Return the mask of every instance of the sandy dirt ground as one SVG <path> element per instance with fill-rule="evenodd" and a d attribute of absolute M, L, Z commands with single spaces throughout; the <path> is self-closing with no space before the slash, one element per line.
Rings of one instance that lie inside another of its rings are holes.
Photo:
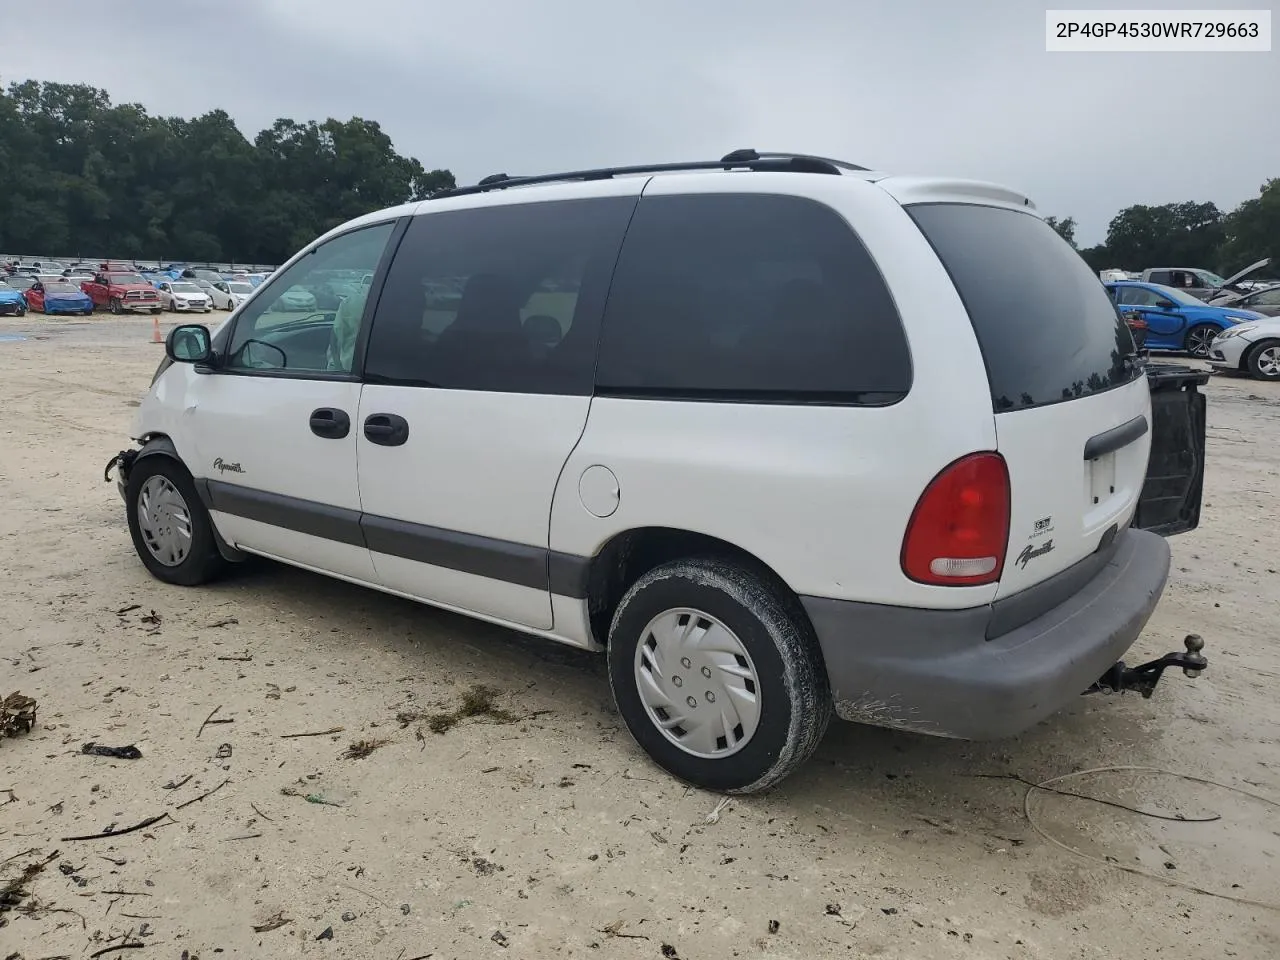
<path fill-rule="evenodd" d="M 43 320 L 0 321 L 0 694 L 19 690 L 39 701 L 36 729 L 0 743 L 0 887 L 14 903 L 0 915 L 0 957 L 128 956 L 141 960 L 230 957 L 455 958 L 953 958 L 1277 958 L 1280 947 L 1280 704 L 1276 693 L 1280 579 L 1280 386 L 1220 377 L 1210 383 L 1209 469 L 1202 528 L 1173 541 L 1175 568 L 1166 595 L 1130 660 L 1180 649 L 1184 633 L 1203 634 L 1212 668 L 1195 682 L 1172 673 L 1154 697 L 1090 697 L 1024 737 L 996 744 L 963 744 L 836 723 L 812 763 L 769 795 L 733 800 L 708 822 L 719 798 L 674 783 L 646 761 L 614 713 L 602 660 L 289 568 L 257 562 L 215 587 L 183 590 L 152 581 L 134 554 L 114 484 L 103 483 L 103 464 L 124 445 L 132 411 L 160 357 L 148 319 Z M 430 717 L 454 709 L 476 684 L 492 687 L 507 718 L 479 715 L 436 734 Z M 1163 820 L 1084 799 L 1037 792 L 1024 815 L 1025 784 L 1082 771 L 1056 786 L 1171 817 Z M 138 746 L 141 759 L 107 759 L 81 754 L 84 743 Z M 1216 781 L 1219 787 L 1144 771 L 1086 772 L 1113 765 L 1152 767 Z M 65 840 L 158 818 L 152 825 L 111 839 Z M 349 758 L 352 743 L 387 740 L 366 758 Z M 47 860 L 18 890 L 11 881 Z"/>

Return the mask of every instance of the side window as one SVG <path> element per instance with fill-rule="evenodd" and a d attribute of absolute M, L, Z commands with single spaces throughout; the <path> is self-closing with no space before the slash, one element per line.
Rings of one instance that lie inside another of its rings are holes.
<path fill-rule="evenodd" d="M 237 317 L 228 348 L 225 368 L 237 371 L 275 371 L 311 373 L 350 374 L 368 286 L 356 284 L 322 303 L 307 291 L 312 287 L 328 287 L 336 276 L 371 274 L 376 269 L 396 224 L 387 222 L 349 232 L 324 243 L 282 272 Z M 225 281 L 213 285 L 225 293 L 232 289 Z"/>
<path fill-rule="evenodd" d="M 398 249 L 381 293 L 366 355 L 365 378 L 368 382 L 463 390 L 590 395 L 599 324 L 613 266 L 636 200 L 624 197 L 492 206 L 419 215 L 412 221 Z"/>
<path fill-rule="evenodd" d="M 1251 306 L 1280 306 L 1280 288 L 1264 291 L 1254 295 L 1248 301 Z"/>
<path fill-rule="evenodd" d="M 900 399 L 911 387 L 911 367 L 908 344 L 893 299 L 869 254 L 846 222 L 830 208 L 806 199 L 758 194 L 707 194 L 652 197 L 641 200 L 626 238 L 610 292 L 596 373 L 600 393 L 678 399 L 777 402 L 818 401 L 884 404 Z"/>
<path fill-rule="evenodd" d="M 1173 276 L 1171 271 L 1165 270 L 1156 270 L 1151 272 L 1148 278 L 1149 282 L 1162 285 L 1173 285 Z"/>

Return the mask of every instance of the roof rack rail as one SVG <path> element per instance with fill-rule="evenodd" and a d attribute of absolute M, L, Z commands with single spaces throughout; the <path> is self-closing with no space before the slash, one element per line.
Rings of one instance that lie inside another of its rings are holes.
<path fill-rule="evenodd" d="M 759 152 L 749 147 L 730 152 L 718 161 L 671 162 L 590 169 L 531 176 L 512 176 L 502 173 L 486 176 L 473 186 L 458 187 L 435 194 L 435 198 L 461 196 L 514 187 L 569 181 L 588 181 L 610 179 L 616 176 L 706 170 L 746 169 L 750 170 L 812 173 L 839 175 L 844 171 L 864 171 L 868 169 L 848 162 L 802 154 L 775 152 Z"/>

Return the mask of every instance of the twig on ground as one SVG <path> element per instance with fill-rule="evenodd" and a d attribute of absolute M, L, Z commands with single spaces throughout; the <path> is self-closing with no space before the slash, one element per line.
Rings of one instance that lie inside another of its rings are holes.
<path fill-rule="evenodd" d="M 264 835 L 261 833 L 254 833 L 226 838 L 225 837 L 223 842 L 226 842 L 259 838 Z"/>
<path fill-rule="evenodd" d="M 127 949 L 142 948 L 147 945 L 139 940 L 133 942 L 126 942 L 101 949 L 89 955 L 89 960 L 111 953 Z"/>
<path fill-rule="evenodd" d="M 219 661 L 242 662 L 249 662 L 253 659 L 252 654 L 247 653 L 242 656 L 219 656 L 215 659 Z"/>
<path fill-rule="evenodd" d="M 133 826 L 118 830 L 109 830 L 94 834 L 62 838 L 62 842 L 69 842 L 114 837 L 138 831 L 157 823 L 170 815 L 167 811 L 159 815 L 147 819 Z"/>
<path fill-rule="evenodd" d="M 383 906 L 389 906 L 389 904 L 384 900 L 359 888 L 343 882 L 339 881 L 339 885 L 346 887 L 367 897 Z"/>
<path fill-rule="evenodd" d="M 233 617 L 229 617 L 209 623 L 206 628 L 219 628 L 234 625 L 238 625 L 239 620 Z"/>
<path fill-rule="evenodd" d="M 221 708 L 220 704 L 213 709 L 200 726 L 195 737 L 198 739 L 206 726 L 210 723 L 214 716 Z"/>
<path fill-rule="evenodd" d="M 251 802 L 250 805 L 253 810 L 261 817 L 268 822 L 273 822 L 272 818 L 266 815 Z"/>
<path fill-rule="evenodd" d="M 167 784 L 162 785 L 162 789 L 171 790 L 177 789 L 184 785 L 192 779 L 193 775 L 188 775 L 181 780 L 176 782 L 170 780 Z"/>
<path fill-rule="evenodd" d="M 340 726 L 321 731 L 304 732 L 281 735 L 281 739 L 325 736 L 342 732 L 345 728 Z"/>
<path fill-rule="evenodd" d="M 187 806 L 203 800 L 215 793 L 230 782 L 229 777 L 217 786 L 203 794 L 182 803 L 178 805 L 175 809 L 180 810 Z"/>
<path fill-rule="evenodd" d="M 279 912 L 271 917 L 263 924 L 253 926 L 253 930 L 258 933 L 268 932 L 293 922 L 292 919 L 284 917 L 283 912 Z"/>
<path fill-rule="evenodd" d="M 151 893 L 143 891 L 109 890 L 100 892 L 104 895 L 127 896 L 139 896 L 152 897 Z"/>

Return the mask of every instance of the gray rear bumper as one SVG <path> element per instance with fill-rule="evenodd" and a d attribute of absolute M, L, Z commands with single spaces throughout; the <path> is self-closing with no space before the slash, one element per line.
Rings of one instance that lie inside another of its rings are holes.
<path fill-rule="evenodd" d="M 837 712 L 844 719 L 929 734 L 975 740 L 997 739 L 1022 732 L 1070 703 L 1124 655 L 1142 631 L 1163 592 L 1170 565 L 1170 549 L 1164 538 L 1145 531 L 1127 528 L 1116 537 L 1115 550 L 1094 575 L 1058 604 L 1016 628 L 989 639 L 993 606 L 954 611 L 905 608 L 801 596 L 822 647 Z M 1059 575 L 1065 583 L 1080 577 L 1074 568 Z"/>

